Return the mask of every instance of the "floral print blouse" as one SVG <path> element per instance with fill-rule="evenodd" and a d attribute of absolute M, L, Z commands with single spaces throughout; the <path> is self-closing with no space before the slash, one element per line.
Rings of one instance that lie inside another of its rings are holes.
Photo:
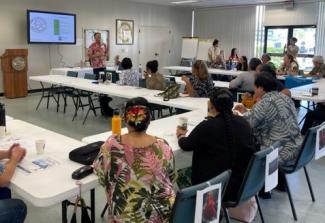
<path fill-rule="evenodd" d="M 108 209 L 110 222 L 116 222 L 120 223 L 124 222 L 141 223 L 145 222 L 150 223 L 162 223 L 169 222 L 171 211 L 175 198 L 175 193 L 173 189 L 173 184 L 176 180 L 175 160 L 171 148 L 163 139 L 157 138 L 155 143 L 145 148 L 133 148 L 130 146 L 121 144 L 114 136 L 110 136 L 102 146 L 100 152 L 94 162 L 94 170 L 98 177 L 101 185 L 106 188 L 107 195 Z"/>
<path fill-rule="evenodd" d="M 107 54 L 107 45 L 103 43 L 99 44 L 95 42 L 91 44 L 88 50 L 88 53 L 94 55 L 92 54 L 101 53 L 105 55 Z M 91 59 L 91 66 L 96 69 L 97 68 L 101 68 L 106 67 L 106 56 L 101 56 L 103 57 L 96 57 Z"/>
<path fill-rule="evenodd" d="M 209 75 L 207 80 L 200 80 L 197 76 L 193 75 L 192 74 L 189 78 L 190 82 L 198 97 L 210 97 L 213 92 L 214 86 L 213 80 L 211 76 Z"/>
<path fill-rule="evenodd" d="M 134 86 L 138 87 L 139 85 L 139 81 L 141 78 L 141 74 L 138 72 L 132 69 L 126 69 L 128 70 L 123 70 L 120 74 L 120 82 L 119 80 L 118 84 L 123 85 Z"/>

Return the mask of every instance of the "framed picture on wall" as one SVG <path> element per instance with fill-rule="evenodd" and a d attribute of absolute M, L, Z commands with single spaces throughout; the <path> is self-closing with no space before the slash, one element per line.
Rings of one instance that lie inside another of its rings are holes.
<path fill-rule="evenodd" d="M 91 44 L 95 41 L 94 36 L 94 34 L 98 32 L 99 33 L 101 34 L 101 39 L 102 43 L 106 44 L 107 48 L 107 58 L 106 60 L 108 61 L 110 57 L 110 47 L 109 45 L 110 41 L 109 34 L 109 30 L 91 29 L 84 29 L 84 57 L 87 62 L 89 60 L 88 55 L 88 50 Z"/>
<path fill-rule="evenodd" d="M 132 20 L 117 19 L 116 22 L 116 44 L 119 45 L 133 45 L 134 43 L 134 21 Z"/>

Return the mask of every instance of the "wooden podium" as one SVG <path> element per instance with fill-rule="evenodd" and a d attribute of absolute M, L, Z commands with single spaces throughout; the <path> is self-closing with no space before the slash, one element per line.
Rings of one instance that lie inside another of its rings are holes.
<path fill-rule="evenodd" d="M 11 98 L 26 97 L 28 92 L 27 89 L 27 75 L 28 65 L 27 67 L 28 61 L 27 59 L 28 55 L 28 49 L 7 49 L 1 57 L 1 66 L 3 74 L 4 96 L 7 98 Z"/>

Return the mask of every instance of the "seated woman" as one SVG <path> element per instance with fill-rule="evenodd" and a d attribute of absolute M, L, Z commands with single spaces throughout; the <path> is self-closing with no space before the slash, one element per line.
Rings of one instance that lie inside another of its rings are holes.
<path fill-rule="evenodd" d="M 214 87 L 214 84 L 212 79 L 208 71 L 207 65 L 202 60 L 198 60 L 193 64 L 192 69 L 192 74 L 189 78 L 186 76 L 182 76 L 182 80 L 185 82 L 186 86 L 186 90 L 188 94 L 192 97 L 210 97 Z"/>
<path fill-rule="evenodd" d="M 278 71 L 277 70 L 277 75 L 298 75 L 299 70 L 299 66 L 297 62 L 295 61 L 294 57 L 290 54 L 285 54 L 284 56 L 283 63 L 280 67 Z"/>
<path fill-rule="evenodd" d="M 139 79 L 141 79 L 141 74 L 132 68 L 132 62 L 130 58 L 124 58 L 121 63 L 122 72 L 120 74 L 120 81 L 117 83 L 121 85 L 135 86 L 139 86 Z"/>
<path fill-rule="evenodd" d="M 158 61 L 156 60 L 152 60 L 154 61 L 149 61 L 146 66 L 146 70 L 144 73 L 144 74 L 146 81 L 146 87 L 149 89 L 161 90 L 165 90 L 166 86 L 165 79 L 162 74 L 158 73 Z"/>
<path fill-rule="evenodd" d="M 276 81 L 271 75 L 262 73 L 256 77 L 255 84 L 255 95 L 261 99 L 254 105 L 251 111 L 249 111 L 242 105 L 237 105 L 235 109 L 243 114 L 253 129 L 255 137 L 261 149 L 268 148 L 278 141 L 283 145 L 279 151 L 279 165 L 291 165 L 295 160 L 299 152 L 302 141 L 297 120 L 296 110 L 293 102 L 290 98 L 283 94 L 278 92 Z"/>
<path fill-rule="evenodd" d="M 268 53 L 264 53 L 261 58 L 262 63 L 265 64 L 269 65 L 274 71 L 276 71 L 276 67 L 274 63 L 271 61 L 271 57 Z"/>
<path fill-rule="evenodd" d="M 239 61 L 237 65 L 237 70 L 240 71 L 248 71 L 248 61 L 246 56 L 241 56 L 239 59 Z"/>
<path fill-rule="evenodd" d="M 241 74 L 231 81 L 229 85 L 229 89 L 239 90 L 242 91 L 253 92 L 254 90 L 254 84 L 255 78 L 257 71 L 256 72 L 257 67 L 261 64 L 261 61 L 257 58 L 252 58 L 249 63 L 249 73 L 245 73 Z"/>
<path fill-rule="evenodd" d="M 210 116 L 207 120 L 203 121 L 197 126 L 193 130 L 186 138 L 187 131 L 177 128 L 177 135 L 180 148 L 185 151 L 193 151 L 191 184 L 195 185 L 211 179 L 224 171 L 230 169 L 232 170 L 232 175 L 226 191 L 224 199 L 229 200 L 235 199 L 242 181 L 249 162 L 255 151 L 254 140 L 252 130 L 247 121 L 242 117 L 233 115 L 232 111 L 233 105 L 233 100 L 231 92 L 224 88 L 215 90 L 208 103 L 208 108 Z"/>
<path fill-rule="evenodd" d="M 230 61 L 234 62 L 238 62 L 239 60 L 238 52 L 237 48 L 233 48 L 231 51 L 231 53 L 228 59 Z"/>
<path fill-rule="evenodd" d="M 276 77 L 276 72 L 272 67 L 271 65 L 267 64 L 263 64 L 260 69 L 260 73 L 267 73 L 271 75 L 276 81 L 277 87 L 277 91 L 282 93 L 288 96 L 289 97 L 291 97 L 291 93 L 289 89 L 285 88 L 284 84 L 279 80 Z"/>
<path fill-rule="evenodd" d="M 125 109 L 124 118 L 128 133 L 121 136 L 111 135 L 101 148 L 100 152 L 94 162 L 94 171 L 98 175 L 100 184 L 106 188 L 108 208 L 109 222 L 169 222 L 170 215 L 175 196 L 173 188 L 173 184 L 176 179 L 176 174 L 174 164 L 175 162 L 172 150 L 165 140 L 146 134 L 146 131 L 150 123 L 150 112 L 147 100 L 143 98 L 133 98 L 128 101 Z"/>
<path fill-rule="evenodd" d="M 27 208 L 24 202 L 18 199 L 11 199 L 11 192 L 7 187 L 10 183 L 10 181 L 14 174 L 16 167 L 20 161 L 24 158 L 26 154 L 26 150 L 18 144 L 13 144 L 9 150 L 0 150 L 0 160 L 8 160 L 4 163 L 0 163 L 0 222 L 9 223 L 23 223 L 25 219 L 27 212 Z"/>
<path fill-rule="evenodd" d="M 308 75 L 309 76 L 315 76 L 321 78 L 325 78 L 325 67 L 324 60 L 322 56 L 314 56 L 313 60 L 313 64 L 314 66 L 312 70 Z"/>

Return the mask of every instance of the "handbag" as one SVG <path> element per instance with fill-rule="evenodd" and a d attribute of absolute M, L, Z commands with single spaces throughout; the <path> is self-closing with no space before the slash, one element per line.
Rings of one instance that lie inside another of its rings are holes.
<path fill-rule="evenodd" d="M 70 152 L 69 155 L 69 159 L 78 163 L 85 165 L 92 165 L 100 150 L 100 149 L 104 142 L 102 141 L 98 141 L 75 149 Z"/>
<path fill-rule="evenodd" d="M 256 201 L 254 197 L 251 198 L 245 202 L 234 208 L 230 208 L 228 209 L 230 217 L 236 220 L 238 220 L 242 222 L 249 223 L 253 221 L 255 219 L 257 211 L 257 205 Z"/>
<path fill-rule="evenodd" d="M 169 99 L 173 99 L 179 97 L 179 90 L 180 86 L 179 85 L 174 83 L 175 84 L 172 84 L 166 88 L 163 92 L 159 93 L 158 96 L 162 96 L 164 100 L 164 101 L 168 101 Z"/>
<path fill-rule="evenodd" d="M 77 223 L 77 218 L 76 216 L 77 212 L 77 208 L 80 207 L 81 209 L 81 223 L 92 223 L 92 222 L 89 216 L 88 212 L 87 207 L 83 198 L 78 196 L 75 202 L 74 210 L 70 223 Z"/>

